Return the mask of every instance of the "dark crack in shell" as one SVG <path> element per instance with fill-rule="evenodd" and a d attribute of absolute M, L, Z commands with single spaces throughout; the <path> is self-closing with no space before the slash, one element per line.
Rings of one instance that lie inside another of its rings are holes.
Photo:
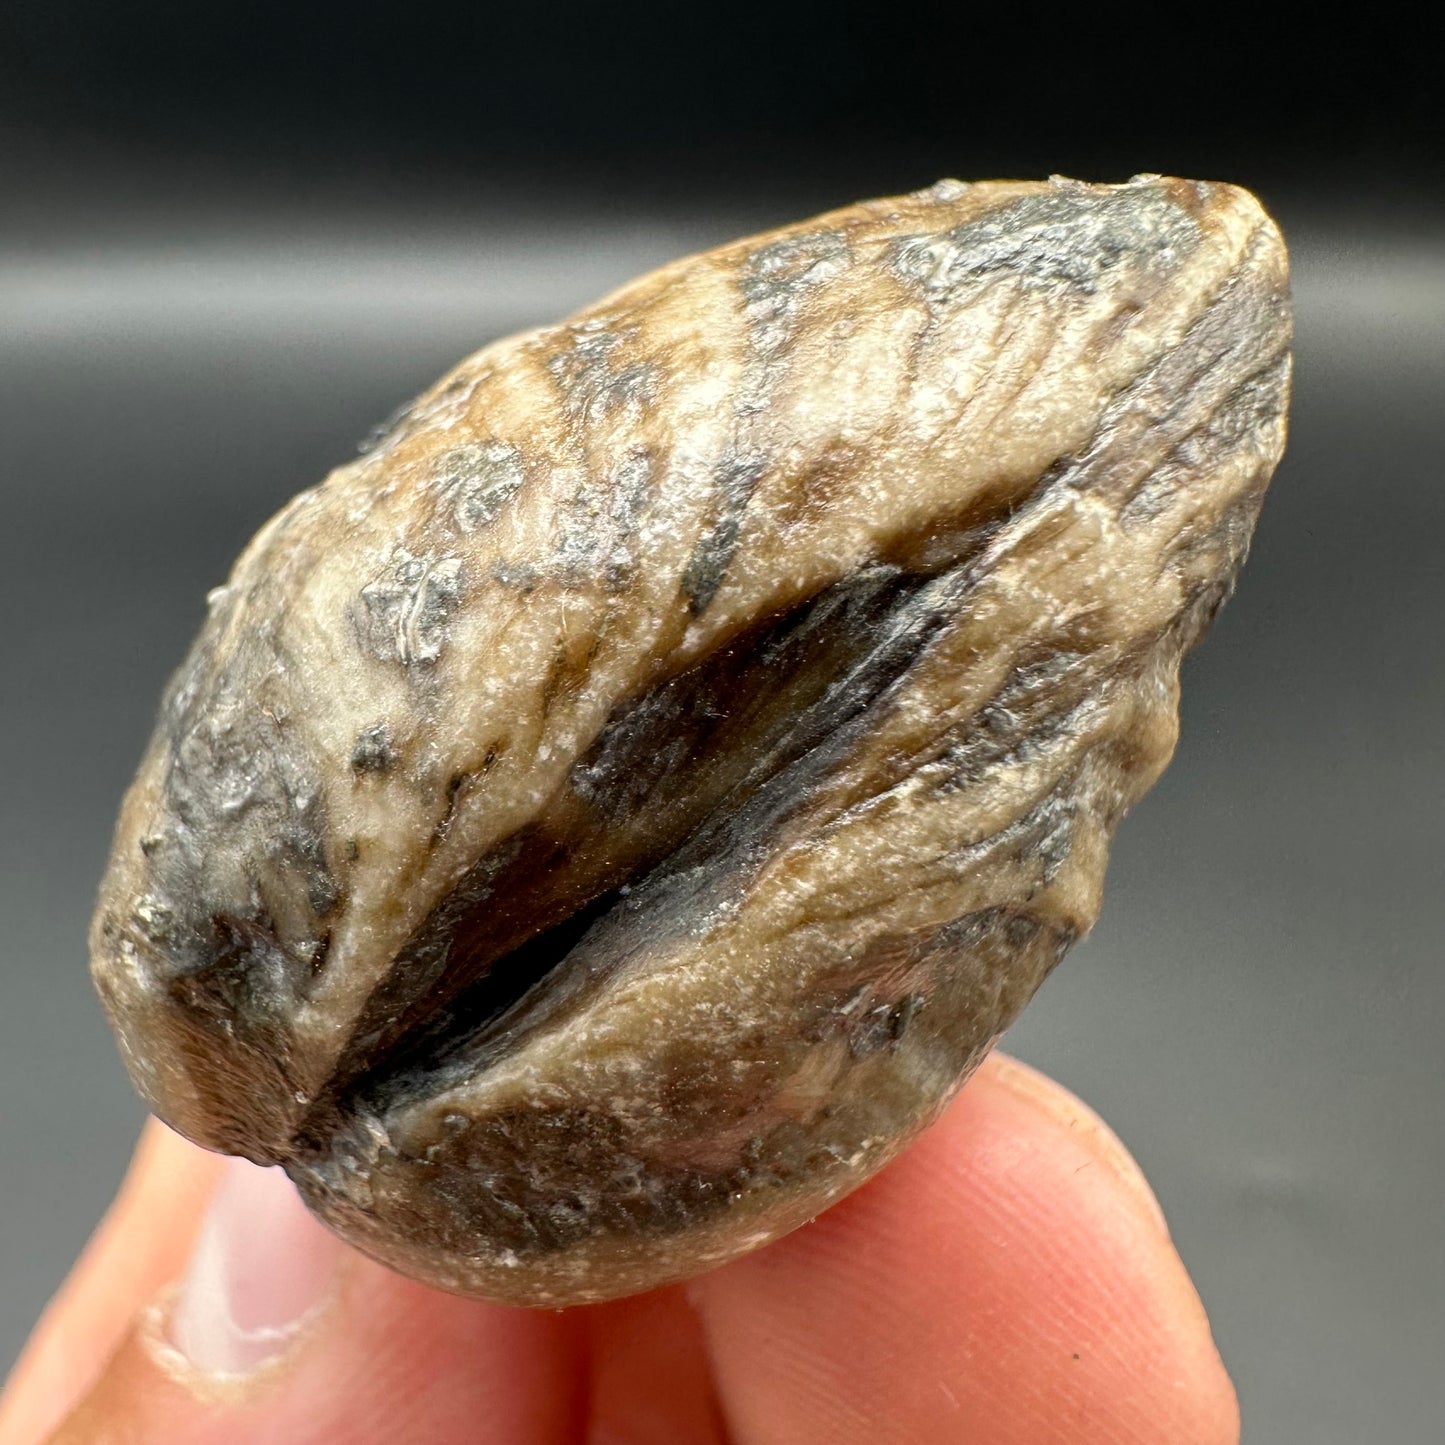
<path fill-rule="evenodd" d="M 916 195 L 864 204 L 669 266 L 563 324 L 489 346 L 398 416 L 367 453 L 285 508 L 243 555 L 173 686 L 123 812 L 93 931 L 94 973 L 133 1076 L 154 1111 L 198 1143 L 286 1167 L 314 1211 L 362 1250 L 441 1287 L 535 1305 L 604 1299 L 686 1276 L 778 1236 L 859 1184 L 929 1123 L 1097 912 L 1111 831 L 1165 765 L 1175 740 L 1178 665 L 1229 592 L 1284 436 L 1290 324 L 1283 243 L 1252 197 L 1233 187 L 1146 177 L 1121 185 L 945 182 Z"/>

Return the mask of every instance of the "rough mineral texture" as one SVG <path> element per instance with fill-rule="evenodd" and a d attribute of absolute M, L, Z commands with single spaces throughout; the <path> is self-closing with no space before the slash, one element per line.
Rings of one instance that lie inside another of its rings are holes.
<path fill-rule="evenodd" d="M 663 268 L 562 324 L 488 346 L 423 395 L 376 444 L 271 520 L 237 564 L 171 690 L 122 816 L 93 931 L 94 973 L 136 1084 L 159 1116 L 202 1145 L 285 1166 L 316 1213 L 361 1249 L 435 1285 L 510 1301 L 549 1305 L 608 1298 L 697 1272 L 794 1228 L 868 1177 L 932 1119 L 1097 912 L 1111 831 L 1166 764 L 1176 737 L 1177 667 L 1229 592 L 1284 436 L 1290 321 L 1281 237 L 1250 194 L 1228 186 L 1143 176 L 1123 185 L 958 182 L 849 208 Z"/>

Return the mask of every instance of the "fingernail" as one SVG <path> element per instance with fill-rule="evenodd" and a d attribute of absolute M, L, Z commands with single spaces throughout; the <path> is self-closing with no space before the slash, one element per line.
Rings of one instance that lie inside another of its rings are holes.
<path fill-rule="evenodd" d="M 330 1292 L 342 1246 L 307 1211 L 281 1168 L 260 1168 L 242 1159 L 229 1159 L 211 1202 L 171 1314 L 168 1332 L 171 1344 L 199 1371 L 214 1376 L 248 1375 L 283 1354 L 293 1344 Z"/>
<path fill-rule="evenodd" d="M 1009 1056 L 997 1053 L 991 1056 L 996 1079 L 1013 1092 L 1046 1112 L 1065 1126 L 1103 1167 L 1107 1168 L 1137 1203 L 1146 1217 L 1167 1237 L 1169 1232 L 1166 1217 L 1141 1168 L 1122 1142 L 1103 1119 L 1073 1094 L 1043 1074 Z"/>

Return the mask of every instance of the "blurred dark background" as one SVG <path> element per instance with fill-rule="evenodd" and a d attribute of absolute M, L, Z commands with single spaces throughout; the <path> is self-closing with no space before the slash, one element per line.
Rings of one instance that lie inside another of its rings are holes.
<path fill-rule="evenodd" d="M 136 764 L 158 694 L 235 552 L 272 509 L 347 456 L 373 423 L 467 352 L 508 330 L 553 319 L 656 262 L 839 203 L 957 177 L 1181 173 L 1249 184 L 1282 220 L 1295 257 L 1299 365 L 1291 449 L 1270 497 L 1240 593 L 1186 673 L 1183 740 L 1173 769 L 1121 832 L 1103 921 L 1044 990 L 1009 1044 L 1084 1095 L 1111 1120 L 1152 1176 L 1239 1385 L 1251 1442 L 1437 1442 L 1445 1351 L 1445 998 L 1439 904 L 1445 872 L 1441 547 L 1445 537 L 1445 118 L 1435 45 L 1388 9 L 1327 21 L 1319 11 L 1070 12 L 927 4 L 670 6 L 642 3 L 446 7 L 179 0 L 12 0 L 0 12 L 0 1139 L 0 1367 L 7 1363 L 106 1203 L 141 1119 L 85 977 L 85 925 L 120 793 Z"/>

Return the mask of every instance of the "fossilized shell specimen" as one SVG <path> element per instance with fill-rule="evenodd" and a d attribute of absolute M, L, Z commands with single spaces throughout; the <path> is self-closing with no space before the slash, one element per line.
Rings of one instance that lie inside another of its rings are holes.
<path fill-rule="evenodd" d="M 216 593 L 124 808 L 93 931 L 94 972 L 130 1070 L 155 1112 L 200 1144 L 285 1166 L 316 1213 L 362 1250 L 441 1287 L 517 1302 L 555 1305 L 620 1295 L 698 1271 L 780 1235 L 858 1185 L 931 1120 L 1097 912 L 1111 830 L 1166 764 L 1176 737 L 1177 665 L 1229 592 L 1284 436 L 1290 330 L 1284 247 L 1253 197 L 1229 186 L 1144 177 L 1123 185 L 958 182 L 852 207 L 663 268 L 562 324 L 490 345 L 435 385 L 371 449 L 269 522 Z"/>

